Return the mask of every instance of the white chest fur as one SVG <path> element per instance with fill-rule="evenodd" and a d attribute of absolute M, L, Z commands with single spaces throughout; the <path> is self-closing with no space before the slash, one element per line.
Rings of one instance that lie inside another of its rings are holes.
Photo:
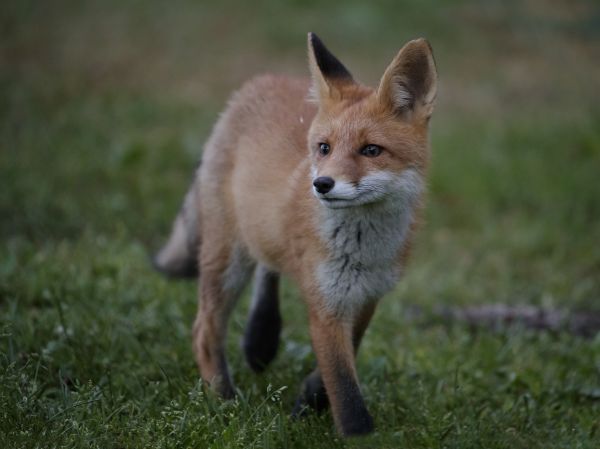
<path fill-rule="evenodd" d="M 422 178 L 413 170 L 405 170 L 394 183 L 394 188 L 384 200 L 375 204 L 337 209 L 323 208 L 318 225 L 321 237 L 329 248 L 329 257 L 317 266 L 317 282 L 325 300 L 325 308 L 337 315 L 350 315 L 365 302 L 377 300 L 395 286 L 400 276 L 399 253 L 405 243 L 413 218 L 415 204 L 422 192 Z"/>

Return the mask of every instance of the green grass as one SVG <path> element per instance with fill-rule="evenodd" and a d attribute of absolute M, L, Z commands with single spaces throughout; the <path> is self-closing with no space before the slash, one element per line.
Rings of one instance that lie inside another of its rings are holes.
<path fill-rule="evenodd" d="M 597 100 L 600 89 L 600 9 L 591 2 L 456 2 L 442 7 L 431 1 L 352 1 L 342 6 L 322 1 L 207 4 L 181 1 L 164 4 L 157 2 L 4 2 L 0 8 L 0 395 L 0 447 L 75 447 L 320 448 L 343 447 L 425 448 L 600 448 L 600 335 L 590 339 L 513 327 L 479 332 L 435 319 L 435 307 L 503 303 L 600 311 L 600 111 Z M 227 97 L 244 79 L 264 71 L 305 74 L 305 31 L 316 31 L 359 77 L 373 84 L 404 40 L 425 34 L 435 47 L 441 83 L 438 108 L 432 124 L 433 159 L 427 215 L 404 281 L 382 301 L 359 354 L 358 370 L 368 406 L 375 417 L 377 432 L 366 438 L 344 442 L 335 434 L 329 413 L 294 422 L 288 416 L 300 382 L 314 365 L 301 298 L 292 284 L 283 283 L 284 336 L 277 361 L 262 376 L 251 374 L 238 348 L 248 303 L 245 296 L 232 319 L 228 355 L 240 394 L 235 401 L 222 402 L 199 384 L 190 346 L 190 328 L 195 313 L 196 284 L 167 281 L 149 269 L 148 255 L 164 238 L 211 127 Z"/>

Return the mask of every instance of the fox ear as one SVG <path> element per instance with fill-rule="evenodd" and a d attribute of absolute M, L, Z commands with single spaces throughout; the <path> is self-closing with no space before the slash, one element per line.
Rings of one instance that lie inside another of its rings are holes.
<path fill-rule="evenodd" d="M 342 96 L 342 90 L 343 86 L 354 82 L 351 74 L 346 68 L 325 46 L 315 33 L 308 33 L 308 43 L 309 63 L 312 80 L 312 84 L 310 94 L 311 98 L 319 102 L 329 99 L 340 99 Z"/>
<path fill-rule="evenodd" d="M 384 73 L 377 91 L 378 100 L 402 117 L 421 117 L 428 120 L 432 113 L 437 90 L 437 73 L 431 47 L 427 40 L 421 38 L 409 42 L 402 48 Z"/>

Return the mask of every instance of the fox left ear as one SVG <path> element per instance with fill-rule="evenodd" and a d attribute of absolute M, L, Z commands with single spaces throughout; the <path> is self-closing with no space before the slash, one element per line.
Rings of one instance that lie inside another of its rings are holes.
<path fill-rule="evenodd" d="M 437 89 L 437 73 L 431 47 L 427 40 L 421 38 L 407 43 L 400 51 L 386 70 L 377 89 L 377 95 L 380 102 L 390 108 L 397 114 L 404 117 L 409 113 L 411 118 L 421 117 L 427 119 L 432 115 Z"/>
<path fill-rule="evenodd" d="M 342 95 L 342 90 L 345 85 L 354 83 L 353 77 L 343 64 L 328 50 L 316 34 L 308 33 L 308 43 L 309 63 L 312 79 L 312 83 L 310 95 L 315 100 L 319 102 L 330 100 L 341 99 Z"/>

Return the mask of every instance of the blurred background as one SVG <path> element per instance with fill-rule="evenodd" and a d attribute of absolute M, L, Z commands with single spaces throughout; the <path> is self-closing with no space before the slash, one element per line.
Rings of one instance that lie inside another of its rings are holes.
<path fill-rule="evenodd" d="M 433 156 L 426 219 L 404 281 L 382 307 L 366 352 L 389 355 L 378 340 L 399 338 L 410 347 L 410 337 L 395 328 L 409 305 L 425 311 L 438 307 L 486 304 L 531 305 L 589 312 L 600 311 L 600 4 L 593 0 L 461 0 L 450 2 L 399 0 L 329 2 L 324 0 L 204 1 L 5 1 L 0 6 L 0 312 L 2 316 L 5 376 L 33 375 L 27 361 L 36 354 L 56 388 L 102 379 L 109 365 L 116 374 L 134 371 L 146 358 L 161 359 L 172 377 L 184 365 L 183 385 L 196 378 L 187 339 L 195 307 L 195 285 L 165 282 L 148 268 L 147 257 L 164 239 L 211 128 L 232 91 L 250 77 L 267 71 L 307 77 L 306 32 L 315 31 L 360 81 L 375 86 L 388 63 L 407 40 L 423 36 L 432 42 L 440 79 L 437 107 L 431 125 Z M 289 364 L 308 343 L 304 327 L 292 323 L 285 336 L 300 343 L 287 347 Z M 5 406 L 17 411 L 18 389 L 5 381 Z M 15 412 L 14 417 L 40 416 L 56 405 L 50 400 L 38 409 Z M 235 338 L 243 326 L 244 304 L 232 324 Z M 148 348 L 137 362 L 129 352 L 140 341 Z M 303 310 L 294 300 L 285 304 L 284 315 Z M 295 287 L 285 284 L 283 294 L 298 299 Z M 599 360 L 597 344 L 587 361 Z M 130 360 L 119 369 L 117 360 Z"/>
<path fill-rule="evenodd" d="M 19 238 L 29 241 L 75 240 L 85 233 L 107 235 L 117 232 L 155 248 L 165 234 L 209 132 L 230 93 L 255 74 L 270 72 L 306 76 L 306 32 L 317 32 L 360 81 L 374 86 L 389 62 L 406 40 L 425 35 L 433 44 L 440 77 L 438 104 L 432 124 L 433 160 L 427 225 L 417 248 L 428 298 L 485 301 L 551 301 L 556 297 L 571 304 L 596 300 L 600 292 L 600 135 L 598 109 L 600 86 L 600 8 L 595 1 L 530 0 L 526 1 L 402 1 L 348 2 L 304 1 L 225 2 L 114 2 L 108 1 L 2 2 L 0 57 L 2 161 L 0 167 L 0 234 L 4 240 Z M 453 290 L 475 281 L 478 285 L 461 292 Z"/>

